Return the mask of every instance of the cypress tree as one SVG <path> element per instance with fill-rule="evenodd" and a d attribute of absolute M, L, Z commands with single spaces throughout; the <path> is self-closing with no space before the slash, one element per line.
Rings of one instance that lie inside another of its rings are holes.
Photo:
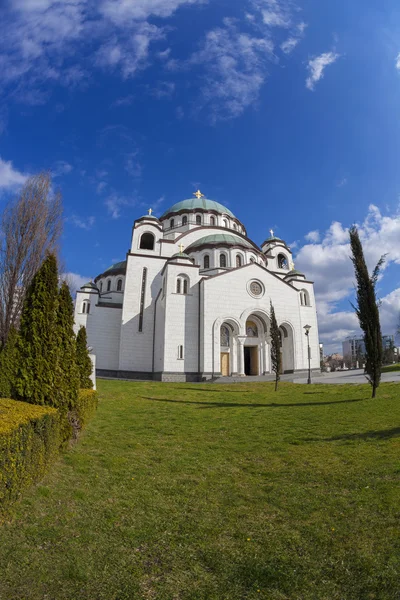
<path fill-rule="evenodd" d="M 0 397 L 5 398 L 12 398 L 15 385 L 16 372 L 18 363 L 18 350 L 17 346 L 18 334 L 15 328 L 11 326 L 6 343 L 0 354 Z"/>
<path fill-rule="evenodd" d="M 270 303 L 270 324 L 271 346 L 271 356 L 272 370 L 275 374 L 275 392 L 278 388 L 278 383 L 280 379 L 281 363 L 280 340 L 280 334 L 278 325 L 275 314 L 274 308 L 271 300 Z"/>
<path fill-rule="evenodd" d="M 58 371 L 58 377 L 56 393 L 58 397 L 58 406 L 64 405 L 66 409 L 70 410 L 74 408 L 77 402 L 79 387 L 79 372 L 76 357 L 76 337 L 73 329 L 74 321 L 74 310 L 73 303 L 69 288 L 65 280 L 61 286 L 58 296 L 57 319 L 57 323 L 59 346 L 59 360 L 60 368 Z"/>
<path fill-rule="evenodd" d="M 33 278 L 26 295 L 21 316 L 19 337 L 18 338 L 19 364 L 17 369 L 15 391 L 16 398 L 34 404 L 55 406 L 57 408 L 59 399 L 55 392 L 60 367 L 59 360 L 59 344 L 57 324 L 58 288 L 58 276 L 57 261 L 54 254 L 49 254 Z"/>
<path fill-rule="evenodd" d="M 376 285 L 380 271 L 386 256 L 382 256 L 375 268 L 371 277 L 369 274 L 357 228 L 354 225 L 350 230 L 350 242 L 352 253 L 352 261 L 354 266 L 356 279 L 357 306 L 353 305 L 359 321 L 360 327 L 364 334 L 364 339 L 366 351 L 365 356 L 366 364 L 365 369 L 368 380 L 372 387 L 372 398 L 376 397 L 376 391 L 380 384 L 383 355 L 381 327 L 380 326 L 379 308 L 376 296 Z"/>
<path fill-rule="evenodd" d="M 92 389 L 93 383 L 89 376 L 92 374 L 92 363 L 88 353 L 87 344 L 87 336 L 86 329 L 83 325 L 79 330 L 77 336 L 76 349 L 76 359 L 78 367 L 79 372 L 80 386 L 81 389 Z"/>

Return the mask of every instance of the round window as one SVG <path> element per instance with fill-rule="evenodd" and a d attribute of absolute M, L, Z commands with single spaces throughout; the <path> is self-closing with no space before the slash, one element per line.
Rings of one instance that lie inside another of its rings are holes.
<path fill-rule="evenodd" d="M 250 294 L 251 295 L 255 297 L 261 297 L 264 293 L 264 288 L 260 281 L 254 280 L 248 283 L 248 290 Z"/>

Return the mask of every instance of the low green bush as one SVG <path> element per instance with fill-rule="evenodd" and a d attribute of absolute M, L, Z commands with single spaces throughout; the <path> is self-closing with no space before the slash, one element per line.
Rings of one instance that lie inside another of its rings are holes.
<path fill-rule="evenodd" d="M 57 455 L 60 445 L 60 418 L 57 409 L 29 404 L 24 402 L 6 399 L 0 399 L 0 516 L 4 515 L 10 503 L 17 499 L 23 490 L 42 478 L 51 462 Z"/>
<path fill-rule="evenodd" d="M 78 395 L 78 397 L 75 408 L 69 412 L 69 420 L 73 430 L 73 437 L 75 440 L 78 436 L 80 431 L 85 428 L 88 422 L 95 412 L 98 404 L 98 396 L 96 391 L 92 389 L 80 389 Z"/>

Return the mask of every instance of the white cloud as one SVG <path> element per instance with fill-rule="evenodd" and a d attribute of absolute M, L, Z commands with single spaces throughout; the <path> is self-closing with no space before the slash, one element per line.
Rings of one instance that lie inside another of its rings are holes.
<path fill-rule="evenodd" d="M 306 81 L 306 86 L 309 90 L 313 91 L 317 82 L 324 76 L 324 71 L 326 67 L 336 62 L 340 55 L 334 52 L 328 52 L 314 58 L 309 61 L 308 65 L 308 69 L 310 74 Z"/>
<path fill-rule="evenodd" d="M 346 177 L 344 177 L 337 182 L 337 187 L 344 187 L 348 182 L 348 178 Z"/>
<path fill-rule="evenodd" d="M 202 49 L 195 53 L 189 61 L 190 65 L 200 65 L 204 67 L 207 74 L 201 89 L 201 101 L 202 107 L 207 106 L 211 109 L 211 120 L 232 118 L 241 114 L 245 108 L 257 100 L 260 89 L 266 79 L 268 71 L 268 62 L 272 59 L 274 46 L 272 41 L 266 38 L 253 36 L 240 32 L 235 24 L 226 20 L 225 27 L 217 28 L 207 33 Z"/>
<path fill-rule="evenodd" d="M 292 37 L 290 37 L 280 45 L 281 49 L 285 54 L 289 54 L 293 51 L 300 41 L 300 38 Z"/>
<path fill-rule="evenodd" d="M 396 58 L 396 69 L 400 70 L 400 53 L 399 53 Z"/>
<path fill-rule="evenodd" d="M 14 168 L 12 162 L 3 160 L 2 160 L 0 156 L 0 189 L 6 190 L 7 189 L 13 189 L 20 186 L 24 184 L 28 176 Z"/>
<path fill-rule="evenodd" d="M 79 228 L 86 230 L 88 230 L 92 228 L 95 222 L 95 218 L 94 216 L 90 216 L 86 218 L 84 218 L 80 217 L 75 214 L 72 214 L 72 215 L 66 218 L 66 222 L 71 224 Z"/>
<path fill-rule="evenodd" d="M 305 273 L 307 278 L 315 282 L 319 327 L 322 342 L 329 344 L 336 343 L 335 348 L 340 349 L 337 343 L 349 336 L 359 332 L 357 319 L 349 305 L 349 311 L 337 310 L 337 306 L 340 301 L 353 299 L 355 278 L 353 265 L 350 259 L 351 254 L 348 230 L 341 222 L 333 222 L 325 234 L 320 236 L 320 241 L 307 244 L 300 249 L 296 258 L 296 268 Z M 385 277 L 385 271 L 389 265 L 400 265 L 400 213 L 384 216 L 375 205 L 370 205 L 367 215 L 358 228 L 368 266 L 371 272 L 383 253 L 388 255 L 382 272 L 383 281 Z M 396 289 L 382 298 L 381 313 L 383 333 L 394 333 L 400 311 L 400 289 Z"/>
<path fill-rule="evenodd" d="M 136 178 L 140 178 L 142 174 L 143 170 L 143 166 L 140 162 L 138 156 L 139 158 L 139 151 L 137 150 L 127 154 L 125 158 L 125 169 L 130 176 Z"/>
<path fill-rule="evenodd" d="M 289 28 L 292 23 L 292 15 L 291 4 L 285 0 L 253 0 L 252 4 L 260 12 L 263 23 L 270 27 L 276 27 Z"/>
<path fill-rule="evenodd" d="M 180 6 L 206 3 L 208 0 L 117 0 L 103 0 L 100 4 L 100 11 L 107 17 L 117 24 L 123 25 L 128 21 L 140 21 L 147 20 L 150 16 L 163 17 L 163 18 L 170 17 Z"/>
<path fill-rule="evenodd" d="M 76 273 L 70 272 L 66 272 L 62 274 L 62 278 L 66 281 L 70 289 L 72 295 L 75 296 L 77 290 L 81 288 L 87 282 L 91 281 L 90 276 L 86 277 Z"/>
<path fill-rule="evenodd" d="M 52 170 L 52 173 L 53 177 L 57 177 L 68 174 L 73 170 L 73 167 L 68 162 L 61 160 L 56 162 Z"/>
<path fill-rule="evenodd" d="M 315 231 L 310 231 L 305 237 L 306 240 L 314 243 L 319 242 L 320 238 L 320 234 L 318 230 L 313 230 Z"/>
<path fill-rule="evenodd" d="M 129 206 L 133 206 L 136 204 L 135 200 L 126 198 L 127 197 L 120 196 L 116 193 L 113 193 L 107 197 L 104 203 L 112 219 L 118 219 L 121 215 L 121 211 L 122 207 Z"/>

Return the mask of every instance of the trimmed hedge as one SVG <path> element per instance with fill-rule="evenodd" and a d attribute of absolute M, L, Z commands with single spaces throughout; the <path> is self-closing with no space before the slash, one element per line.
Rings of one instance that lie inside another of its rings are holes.
<path fill-rule="evenodd" d="M 23 402 L 6 399 L 0 399 L 0 516 L 10 503 L 17 499 L 22 491 L 43 477 L 49 465 L 57 455 L 60 445 L 60 419 L 58 411 L 53 408 L 34 405 Z"/>
<path fill-rule="evenodd" d="M 73 437 L 75 440 L 78 436 L 80 431 L 85 428 L 88 422 L 95 412 L 98 405 L 98 396 L 96 391 L 91 389 L 80 389 L 78 395 L 78 397 L 75 408 L 69 412 L 69 420 L 73 430 Z"/>

